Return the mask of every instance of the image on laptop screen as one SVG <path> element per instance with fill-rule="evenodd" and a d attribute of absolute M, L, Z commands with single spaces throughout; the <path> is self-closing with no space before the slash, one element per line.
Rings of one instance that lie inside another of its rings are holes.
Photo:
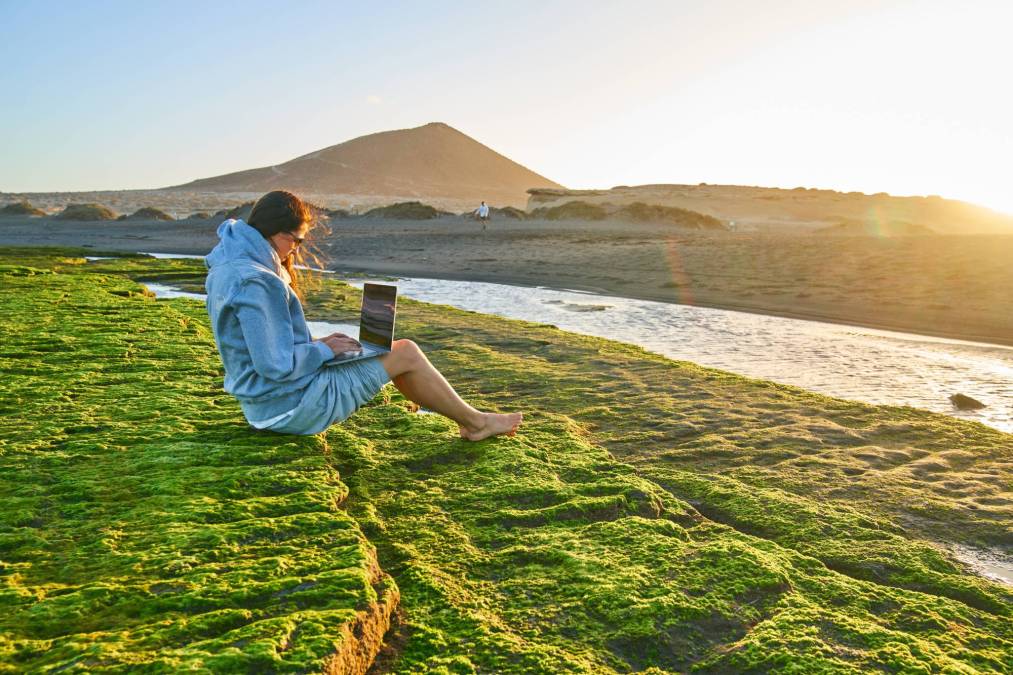
<path fill-rule="evenodd" d="M 397 286 L 365 283 L 364 286 L 359 336 L 360 342 L 365 342 L 391 349 L 393 337 L 396 304 Z"/>

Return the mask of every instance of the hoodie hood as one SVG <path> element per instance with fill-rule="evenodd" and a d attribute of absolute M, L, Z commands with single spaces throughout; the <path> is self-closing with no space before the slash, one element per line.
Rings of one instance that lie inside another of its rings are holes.
<path fill-rule="evenodd" d="M 312 339 L 298 296 L 293 292 L 276 253 L 268 241 L 254 228 L 242 220 L 227 220 L 217 229 L 221 241 L 205 259 L 208 270 L 205 283 L 207 294 L 206 305 L 215 339 L 225 370 L 224 389 L 239 399 L 248 420 L 269 420 L 297 407 L 305 390 L 318 374 L 323 364 L 335 356 L 327 344 Z"/>
<path fill-rule="evenodd" d="M 204 260 L 209 270 L 216 266 L 244 259 L 257 263 L 281 276 L 282 270 L 281 261 L 273 247 L 257 230 L 241 219 L 228 219 L 220 224 L 217 231 L 220 241 Z"/>

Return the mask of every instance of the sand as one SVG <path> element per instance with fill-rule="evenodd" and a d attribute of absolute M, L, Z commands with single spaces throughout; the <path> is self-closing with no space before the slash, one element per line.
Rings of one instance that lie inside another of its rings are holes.
<path fill-rule="evenodd" d="M 333 222 L 331 235 L 319 238 L 330 268 L 346 273 L 373 273 L 545 286 L 858 325 L 994 343 L 1013 344 L 1013 235 L 981 235 L 880 238 L 787 233 L 681 231 L 669 227 L 606 223 L 493 220 L 485 231 L 471 220 L 406 221 L 355 219 Z M 214 224 L 206 222 L 123 222 L 77 223 L 38 218 L 0 218 L 0 245 L 67 245 L 116 250 L 204 254 L 214 246 Z"/>

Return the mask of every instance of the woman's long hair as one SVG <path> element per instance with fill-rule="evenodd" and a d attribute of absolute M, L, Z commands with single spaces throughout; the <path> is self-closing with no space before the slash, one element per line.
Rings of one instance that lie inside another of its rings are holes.
<path fill-rule="evenodd" d="M 254 205 L 247 220 L 248 224 L 256 229 L 265 239 L 282 232 L 296 232 L 304 223 L 308 223 L 311 230 L 316 225 L 314 212 L 309 206 L 293 193 L 283 190 L 276 190 L 263 195 Z M 307 259 L 318 263 L 318 258 L 310 249 L 310 242 L 307 240 L 293 251 L 282 263 L 291 280 L 290 286 L 297 296 L 301 296 L 300 292 L 303 279 L 297 266 L 304 266 Z"/>

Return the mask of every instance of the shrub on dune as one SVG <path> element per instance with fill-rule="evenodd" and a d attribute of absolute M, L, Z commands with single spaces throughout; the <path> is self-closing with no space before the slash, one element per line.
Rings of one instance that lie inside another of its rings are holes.
<path fill-rule="evenodd" d="M 0 211 L 0 215 L 15 215 L 42 216 L 46 215 L 44 211 L 35 207 L 28 200 L 23 200 L 19 202 L 7 203 Z"/>
<path fill-rule="evenodd" d="M 541 218 L 548 220 L 586 220 L 593 221 L 604 220 L 608 215 L 605 207 L 581 201 L 572 201 L 561 205 L 552 207 L 544 207 L 536 209 L 531 213 L 532 217 Z"/>
<path fill-rule="evenodd" d="M 525 220 L 527 216 L 526 212 L 515 207 L 509 206 L 499 208 L 495 208 L 491 209 L 491 213 L 492 217 L 519 220 Z"/>
<path fill-rule="evenodd" d="M 112 210 L 105 206 L 93 203 L 86 203 L 84 204 L 68 204 L 56 217 L 60 219 L 83 221 L 99 221 L 116 220 L 116 215 Z"/>
<path fill-rule="evenodd" d="M 142 207 L 129 216 L 120 217 L 121 219 L 128 220 L 155 220 L 170 221 L 175 220 L 172 216 L 159 209 L 151 207 Z"/>
<path fill-rule="evenodd" d="M 725 229 L 725 225 L 721 220 L 705 214 L 677 207 L 639 202 L 618 206 L 608 202 L 597 204 L 581 201 L 571 201 L 558 206 L 537 208 L 529 213 L 527 217 L 556 221 L 565 220 L 599 221 L 607 219 L 627 222 L 664 224 L 697 229 Z"/>
<path fill-rule="evenodd" d="M 437 209 L 433 206 L 416 201 L 397 203 L 371 209 L 364 214 L 365 217 L 376 218 L 383 218 L 407 220 L 426 220 L 438 218 L 448 213 Z"/>
<path fill-rule="evenodd" d="M 636 222 L 653 222 L 702 229 L 724 229 L 724 224 L 718 219 L 702 213 L 677 207 L 635 202 L 619 208 L 614 215 L 618 219 Z"/>

